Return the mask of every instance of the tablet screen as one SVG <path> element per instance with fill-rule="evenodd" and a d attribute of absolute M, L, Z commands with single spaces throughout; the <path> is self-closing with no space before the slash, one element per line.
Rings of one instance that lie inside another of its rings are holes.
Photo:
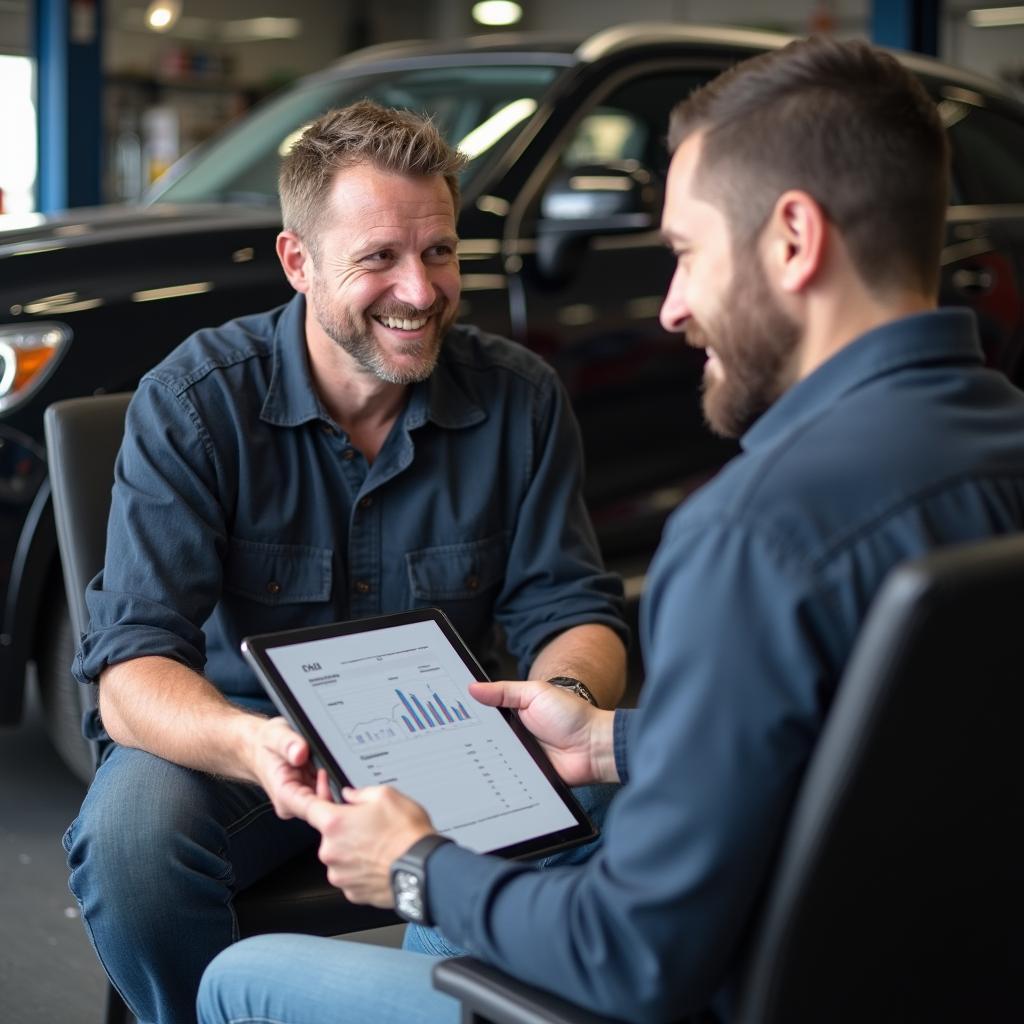
<path fill-rule="evenodd" d="M 468 695 L 468 684 L 483 675 L 441 612 L 431 610 L 335 627 L 339 631 L 325 636 L 323 629 L 247 639 L 242 649 L 258 669 L 268 661 L 275 671 L 261 674 L 280 695 L 291 696 L 283 709 L 329 766 L 332 759 L 352 786 L 388 784 L 425 806 L 437 831 L 477 852 L 498 852 L 520 847 L 549 847 L 543 838 L 558 834 L 561 846 L 574 829 L 584 839 L 593 834 L 588 822 L 582 830 L 578 810 L 548 764 L 539 763 L 524 744 L 523 727 L 504 712 L 479 704 Z M 425 616 L 425 620 L 386 625 L 380 623 Z"/>

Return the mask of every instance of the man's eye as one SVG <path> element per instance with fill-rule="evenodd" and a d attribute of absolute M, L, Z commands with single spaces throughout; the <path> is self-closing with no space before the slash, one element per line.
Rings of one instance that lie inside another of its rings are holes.
<path fill-rule="evenodd" d="M 445 260 L 450 259 L 454 252 L 454 248 L 450 245 L 446 244 L 439 245 L 430 247 L 427 251 L 426 257 L 441 260 Z"/>
<path fill-rule="evenodd" d="M 394 258 L 394 254 L 389 250 L 383 250 L 378 252 L 372 253 L 365 257 L 364 256 L 364 262 L 376 263 L 382 263 L 391 262 Z"/>

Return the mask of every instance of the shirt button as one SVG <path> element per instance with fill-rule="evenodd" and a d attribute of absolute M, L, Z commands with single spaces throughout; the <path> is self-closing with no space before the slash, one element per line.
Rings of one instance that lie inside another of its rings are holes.
<path fill-rule="evenodd" d="M 360 594 L 367 594 L 370 592 L 371 588 L 370 584 L 364 580 L 358 580 L 354 586 L 356 591 Z"/>
<path fill-rule="evenodd" d="M 273 594 L 277 594 L 281 591 L 281 586 L 279 582 L 275 581 L 269 581 L 266 585 L 266 589 L 268 593 Z"/>
<path fill-rule="evenodd" d="M 330 435 L 334 435 L 336 432 L 335 428 L 332 425 L 324 423 L 322 425 L 322 429 L 324 433 Z"/>
<path fill-rule="evenodd" d="M 368 495 L 361 498 L 358 503 L 358 508 L 363 509 L 369 508 L 373 503 L 373 497 Z"/>
<path fill-rule="evenodd" d="M 465 586 L 471 591 L 476 591 L 479 587 L 480 583 L 478 575 L 471 574 L 465 578 Z"/>
<path fill-rule="evenodd" d="M 344 450 L 342 454 L 342 458 L 347 461 L 350 461 L 354 459 L 356 454 L 355 449 L 350 447 Z"/>

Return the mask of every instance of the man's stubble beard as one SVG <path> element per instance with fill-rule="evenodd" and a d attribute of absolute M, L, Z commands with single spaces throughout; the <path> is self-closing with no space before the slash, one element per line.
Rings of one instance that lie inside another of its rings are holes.
<path fill-rule="evenodd" d="M 736 253 L 733 281 L 721 304 L 722 311 L 710 319 L 707 329 L 692 320 L 685 330 L 691 344 L 712 348 L 718 360 L 720 376 L 711 378 L 706 372 L 702 388 L 704 416 L 711 429 L 722 437 L 739 438 L 791 385 L 792 362 L 801 337 L 801 327 L 777 304 L 759 259 Z"/>
<path fill-rule="evenodd" d="M 365 314 L 353 314 L 349 309 L 336 309 L 318 278 L 313 279 L 308 297 L 315 317 L 321 329 L 365 371 L 388 383 L 406 385 L 425 380 L 431 375 L 436 366 L 444 336 L 454 322 L 456 314 L 440 296 L 429 311 L 417 310 L 413 307 L 395 302 L 381 303 Z M 406 319 L 420 318 L 429 312 L 434 329 L 428 337 L 409 341 L 399 350 L 401 355 L 414 361 L 403 366 L 396 365 L 374 335 L 371 314 Z"/>

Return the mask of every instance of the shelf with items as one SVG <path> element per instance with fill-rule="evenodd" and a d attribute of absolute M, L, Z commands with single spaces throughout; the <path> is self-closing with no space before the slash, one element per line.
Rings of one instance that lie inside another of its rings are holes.
<path fill-rule="evenodd" d="M 106 198 L 111 202 L 138 200 L 151 182 L 179 157 L 207 139 L 249 108 L 258 97 L 257 92 L 225 77 L 226 65 L 209 61 L 201 65 L 193 60 L 189 65 L 182 64 L 179 69 L 163 60 L 156 75 L 128 72 L 109 73 L 105 81 L 105 127 L 107 146 Z"/>

